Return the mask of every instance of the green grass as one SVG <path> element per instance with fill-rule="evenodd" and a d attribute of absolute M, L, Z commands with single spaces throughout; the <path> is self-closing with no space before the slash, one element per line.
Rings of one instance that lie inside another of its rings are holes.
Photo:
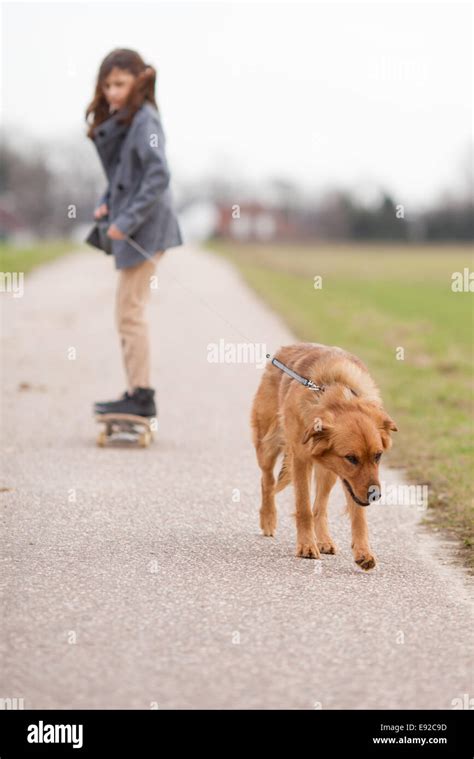
<path fill-rule="evenodd" d="M 28 273 L 35 267 L 73 250 L 77 250 L 82 245 L 69 240 L 55 240 L 36 242 L 29 245 L 21 246 L 15 246 L 7 242 L 0 242 L 0 272 L 19 272 Z"/>
<path fill-rule="evenodd" d="M 474 569 L 472 480 L 473 472 L 473 292 L 454 293 L 451 289 L 451 276 L 454 271 L 474 270 L 472 250 L 466 246 L 387 245 L 381 244 L 270 246 L 211 241 L 207 247 L 227 257 L 238 266 L 246 280 L 271 307 L 282 315 L 298 339 L 341 346 L 364 359 L 381 390 L 385 407 L 397 422 L 400 431 L 393 435 L 394 445 L 386 460 L 389 465 L 404 467 L 411 482 L 429 485 L 429 507 L 426 520 L 435 528 L 445 530 L 459 539 L 460 555 L 469 568 Z M 322 289 L 314 289 L 314 278 L 322 275 Z M 397 360 L 396 348 L 404 349 L 404 360 Z"/>

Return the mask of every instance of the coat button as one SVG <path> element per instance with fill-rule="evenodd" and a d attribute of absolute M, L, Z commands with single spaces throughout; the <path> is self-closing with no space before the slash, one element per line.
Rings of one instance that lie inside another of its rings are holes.
<path fill-rule="evenodd" d="M 99 130 L 98 133 L 99 136 L 103 137 L 105 133 L 104 130 Z"/>
<path fill-rule="evenodd" d="M 118 190 L 123 191 L 124 189 L 124 185 L 120 183 L 117 186 Z"/>

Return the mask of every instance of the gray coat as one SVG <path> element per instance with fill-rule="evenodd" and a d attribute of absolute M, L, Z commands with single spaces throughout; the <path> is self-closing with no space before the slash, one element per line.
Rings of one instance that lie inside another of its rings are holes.
<path fill-rule="evenodd" d="M 124 233 L 137 242 L 149 255 L 183 243 L 180 227 L 174 210 L 170 185 L 170 175 L 165 152 L 165 137 L 158 112 L 151 103 L 145 102 L 136 113 L 130 126 L 119 125 L 117 118 L 125 111 L 121 108 L 99 126 L 94 135 L 94 142 L 108 180 L 108 186 L 98 203 L 108 203 L 109 214 L 104 221 L 95 224 L 85 241 L 94 246 L 114 255 L 116 269 L 128 268 L 142 261 L 146 258 L 126 240 L 111 240 L 105 233 L 108 226 L 113 223 Z"/>

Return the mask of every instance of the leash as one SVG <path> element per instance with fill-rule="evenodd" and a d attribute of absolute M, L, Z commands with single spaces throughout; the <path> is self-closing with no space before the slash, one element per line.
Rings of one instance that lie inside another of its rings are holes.
<path fill-rule="evenodd" d="M 303 377 L 280 361 L 274 357 L 270 362 L 292 378 L 296 380 L 306 387 L 317 392 L 324 392 L 326 385 L 316 385 L 312 380 Z M 153 258 L 147 251 L 128 235 L 125 236 L 126 241 L 146 258 L 151 261 Z M 193 291 L 190 291 L 196 296 L 212 311 L 229 324 L 233 329 L 237 328 L 233 325 L 219 313 L 210 307 L 208 303 Z M 183 286 L 181 282 L 174 277 L 173 279 Z M 270 359 L 270 354 L 266 354 L 266 358 Z M 241 331 L 237 329 L 238 332 L 242 335 Z"/>
<path fill-rule="evenodd" d="M 151 261 L 154 258 L 147 251 L 129 236 L 127 235 L 126 234 L 124 239 L 146 258 Z"/>
<path fill-rule="evenodd" d="M 185 285 L 177 278 L 168 272 L 168 276 L 181 287 L 190 293 L 206 307 L 211 312 L 219 317 L 224 322 L 243 337 L 244 337 L 247 342 L 252 343 L 253 341 L 238 328 L 227 319 L 195 291 Z M 144 258 L 154 261 L 154 257 L 147 252 L 144 248 L 129 236 L 127 234 L 124 239 L 136 249 Z"/>
<path fill-rule="evenodd" d="M 326 385 L 316 385 L 312 380 L 303 377 L 280 361 L 274 357 L 271 361 L 271 363 L 280 369 L 292 378 L 296 380 L 306 387 L 317 392 L 324 392 Z M 132 240 L 127 234 L 125 238 L 129 243 L 145 257 L 149 259 L 153 258 L 134 240 Z M 266 354 L 266 358 L 270 359 L 270 354 Z M 206 304 L 209 309 L 209 304 Z M 221 314 L 218 315 L 223 318 Z"/>
<path fill-rule="evenodd" d="M 271 362 L 274 365 L 280 369 L 292 378 L 296 380 L 306 387 L 312 390 L 319 392 L 324 392 L 328 385 L 317 385 L 309 379 L 303 377 L 280 361 L 274 357 Z M 349 389 L 354 396 L 358 397 L 358 395 L 353 388 L 349 387 Z M 266 354 L 266 358 L 270 358 L 270 354 Z"/>
<path fill-rule="evenodd" d="M 303 377 L 280 361 L 274 357 L 271 361 L 271 363 L 280 369 L 292 378 L 296 380 L 306 387 L 312 390 L 324 392 L 326 385 L 316 385 L 312 380 Z M 266 354 L 266 358 L 270 358 L 270 354 Z"/>

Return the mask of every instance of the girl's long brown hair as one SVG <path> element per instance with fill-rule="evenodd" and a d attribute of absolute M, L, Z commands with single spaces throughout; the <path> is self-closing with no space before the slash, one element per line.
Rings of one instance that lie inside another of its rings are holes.
<path fill-rule="evenodd" d="M 119 123 L 130 124 L 135 114 L 144 102 L 148 101 L 158 110 L 154 92 L 156 83 L 156 70 L 153 66 L 145 64 L 142 58 L 136 51 L 129 49 L 115 49 L 108 54 L 102 62 L 99 69 L 94 96 L 87 108 L 85 117 L 89 127 L 86 135 L 92 140 L 97 127 L 110 116 L 110 108 L 103 92 L 103 86 L 106 78 L 115 67 L 128 71 L 136 76 L 136 80 L 125 105 L 127 106 L 125 117 L 119 119 Z"/>

